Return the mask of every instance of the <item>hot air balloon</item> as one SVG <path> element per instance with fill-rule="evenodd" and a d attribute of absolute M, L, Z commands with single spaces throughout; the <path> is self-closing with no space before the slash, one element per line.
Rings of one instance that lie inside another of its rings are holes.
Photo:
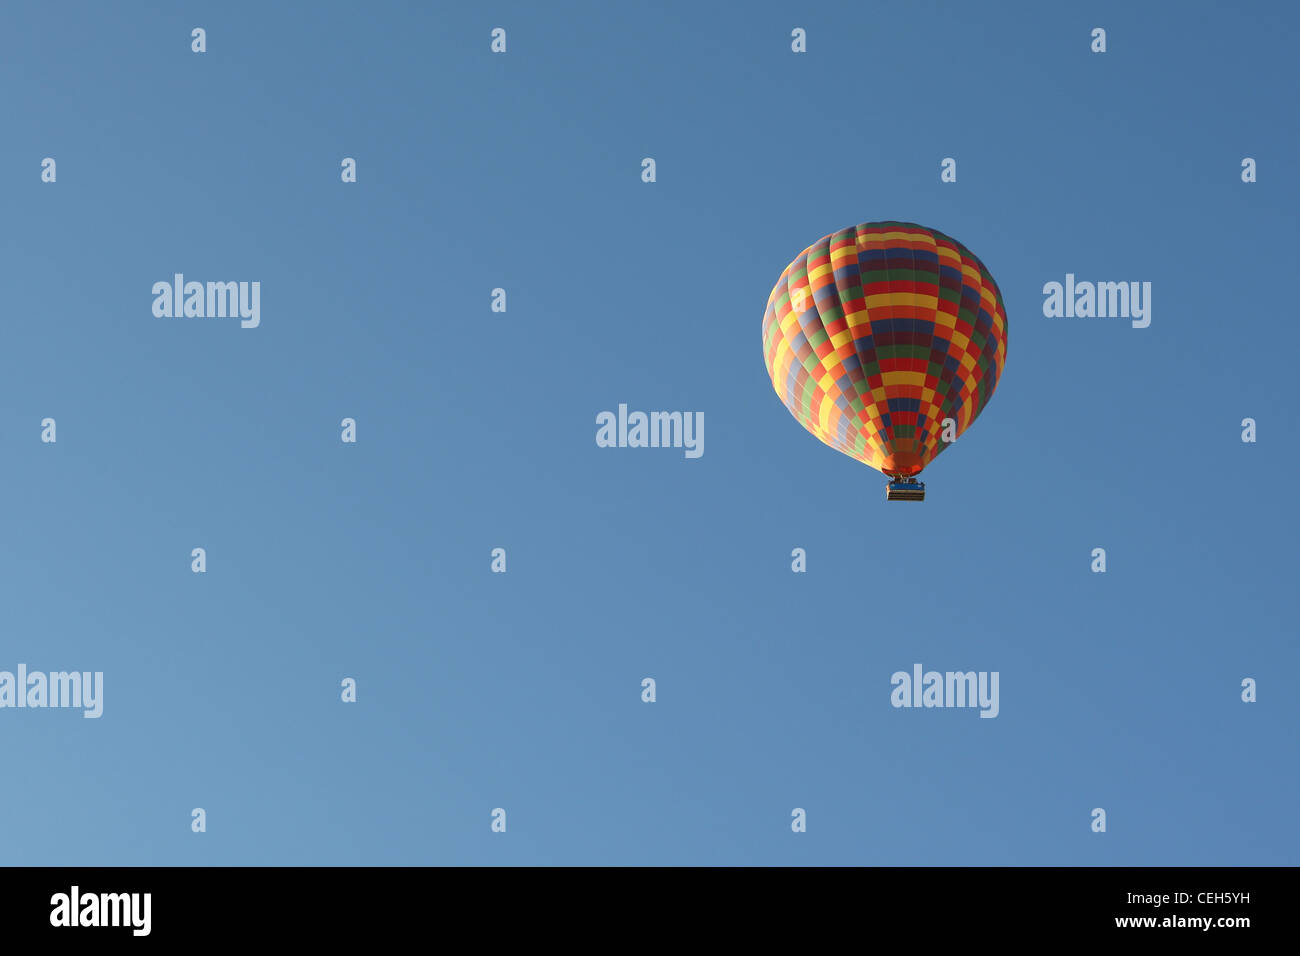
<path fill-rule="evenodd" d="M 914 223 L 887 221 L 865 223 L 827 235 L 801 252 L 784 271 L 770 294 L 763 321 L 764 358 L 775 390 L 795 418 L 819 440 L 889 476 L 887 500 L 924 500 L 925 485 L 916 478 L 935 457 L 967 430 L 992 397 L 1006 360 L 1007 322 L 1002 296 L 988 269 L 965 246 L 941 232 Z"/>

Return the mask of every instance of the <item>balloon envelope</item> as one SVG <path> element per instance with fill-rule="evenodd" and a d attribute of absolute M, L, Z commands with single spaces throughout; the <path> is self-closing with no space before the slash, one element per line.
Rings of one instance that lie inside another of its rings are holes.
<path fill-rule="evenodd" d="M 939 231 L 911 223 L 888 221 L 861 224 L 832 233 L 805 249 L 785 269 L 769 297 L 763 323 L 764 357 L 775 391 L 799 422 L 823 442 L 887 475 L 915 476 L 969 427 L 993 395 L 1007 356 L 1007 321 L 1002 297 L 989 271 L 965 246 Z M 945 419 L 953 420 L 945 435 Z"/>

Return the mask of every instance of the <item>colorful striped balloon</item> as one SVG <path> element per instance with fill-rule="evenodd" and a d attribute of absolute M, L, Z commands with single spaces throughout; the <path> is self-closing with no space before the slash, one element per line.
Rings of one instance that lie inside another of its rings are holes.
<path fill-rule="evenodd" d="M 954 419 L 949 440 L 965 432 L 993 395 L 1006 360 L 1007 323 L 1003 299 L 989 271 L 966 247 L 940 232 L 912 223 L 887 221 L 860 224 L 828 235 L 801 252 L 784 271 L 769 297 L 763 323 L 764 357 L 777 394 L 802 425 L 824 443 L 890 476 L 916 476 L 945 448 L 944 419 Z"/>

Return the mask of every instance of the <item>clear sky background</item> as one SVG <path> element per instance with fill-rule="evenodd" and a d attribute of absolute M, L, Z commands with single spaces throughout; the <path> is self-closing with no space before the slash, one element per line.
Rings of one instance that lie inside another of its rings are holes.
<path fill-rule="evenodd" d="M 104 671 L 104 717 L 59 710 L 0 710 L 0 864 L 1297 864 L 1296 421 L 1294 413 L 1297 92 L 1297 11 L 1290 4 L 1118 3 L 64 4 L 7 4 L 0 20 L 0 199 L 6 308 L 0 330 L 0 428 L 6 489 L 0 514 L 0 669 Z M 814 440 L 780 404 L 762 363 L 760 325 L 770 287 L 800 249 L 837 228 L 882 218 L 916 221 L 954 235 L 984 261 L 1002 288 L 1009 321 L 1009 359 L 998 391 L 974 427 L 928 471 L 924 505 L 886 504 L 882 476 Z M 890 674 L 919 662 L 928 669 L 1000 671 L 1000 714 L 890 707 Z M 262 323 L 153 317 L 151 286 L 178 271 L 195 280 L 260 280 Z M 706 454 L 596 447 L 596 415 L 618 407 L 704 412 Z M 1152 282 L 1152 322 L 1044 318 L 1042 286 L 1070 272 L 1082 280 Z M 491 28 L 508 30 L 508 54 L 489 53 Z M 358 183 L 340 182 L 342 157 L 358 159 Z M 489 572 L 492 548 L 507 548 L 508 573 Z M 44 417 L 57 418 L 58 444 L 40 443 Z M 340 702 L 342 678 L 357 678 L 358 703 Z M 1242 157 L 1258 160 L 1258 183 L 1240 181 Z M 790 52 L 792 28 L 808 30 L 808 53 Z M 342 418 L 357 419 L 358 443 L 339 441 Z M 208 573 L 190 572 L 193 547 L 207 548 Z M 192 27 L 206 28 L 208 53 L 190 52 Z M 942 158 L 958 160 L 958 182 L 940 183 Z M 490 312 L 492 288 L 507 289 L 508 313 Z M 1092 808 L 1107 809 L 1108 833 L 1090 832 Z M 1089 572 L 1094 547 L 1107 549 L 1108 573 Z M 1242 418 L 1258 420 L 1258 443 L 1240 441 Z M 808 573 L 791 573 L 792 548 L 807 549 Z M 1089 52 L 1096 26 L 1108 30 L 1108 53 Z M 1244 677 L 1258 680 L 1258 703 L 1239 700 Z M 45 156 L 57 159 L 58 183 L 39 181 Z M 642 677 L 657 679 L 658 702 L 641 702 Z M 208 832 L 190 832 L 193 807 L 207 810 Z M 794 807 L 807 810 L 808 832 L 790 832 Z M 657 160 L 658 183 L 640 181 L 645 156 Z M 494 807 L 508 812 L 505 835 L 489 830 Z"/>

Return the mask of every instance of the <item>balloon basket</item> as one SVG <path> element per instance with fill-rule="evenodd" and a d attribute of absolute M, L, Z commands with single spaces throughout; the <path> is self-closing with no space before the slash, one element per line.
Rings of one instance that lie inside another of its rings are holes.
<path fill-rule="evenodd" d="M 925 486 L 923 482 L 907 479 L 897 479 L 889 482 L 887 489 L 887 501 L 923 501 L 925 497 Z"/>

